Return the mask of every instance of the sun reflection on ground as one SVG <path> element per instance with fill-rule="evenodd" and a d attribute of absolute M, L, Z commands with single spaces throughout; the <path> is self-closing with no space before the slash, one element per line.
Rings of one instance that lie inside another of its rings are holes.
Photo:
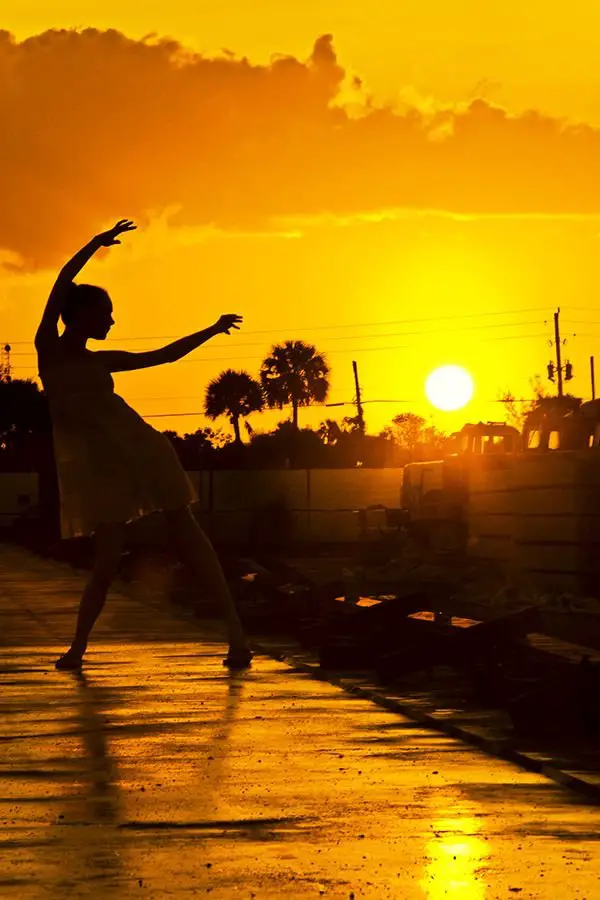
<path fill-rule="evenodd" d="M 436 837 L 427 843 L 426 850 L 428 861 L 421 884 L 429 900 L 437 900 L 454 897 L 461 900 L 484 900 L 486 893 L 486 884 L 483 870 L 486 866 L 490 851 L 489 842 L 483 840 L 478 834 L 481 829 L 480 821 L 474 818 L 463 817 L 459 818 L 439 819 L 433 822 Z"/>

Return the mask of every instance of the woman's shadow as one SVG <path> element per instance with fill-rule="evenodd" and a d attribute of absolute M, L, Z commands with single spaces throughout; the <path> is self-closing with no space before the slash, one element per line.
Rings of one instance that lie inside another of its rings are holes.
<path fill-rule="evenodd" d="M 113 707 L 117 698 L 110 690 L 95 684 L 82 672 L 70 673 L 76 683 L 79 695 L 78 718 L 85 759 L 85 793 L 78 796 L 83 804 L 80 819 L 91 825 L 111 825 L 119 830 L 123 825 L 123 799 L 117 760 L 111 755 L 107 738 L 107 724 L 105 711 Z M 245 688 L 244 672 L 228 671 L 225 678 L 227 687 L 223 701 L 222 713 L 216 721 L 207 752 L 208 758 L 211 762 L 211 776 L 203 794 L 203 801 L 214 799 L 213 792 L 218 793 L 218 786 L 229 765 L 230 740 L 238 718 Z M 199 797 L 195 801 L 201 805 Z"/>
<path fill-rule="evenodd" d="M 78 716 L 86 763 L 87 786 L 88 790 L 84 799 L 86 818 L 91 824 L 117 824 L 120 810 L 117 765 L 108 748 L 106 737 L 106 726 L 102 711 L 110 697 L 106 690 L 91 683 L 83 672 L 77 672 L 72 674 L 78 688 L 79 695 Z"/>

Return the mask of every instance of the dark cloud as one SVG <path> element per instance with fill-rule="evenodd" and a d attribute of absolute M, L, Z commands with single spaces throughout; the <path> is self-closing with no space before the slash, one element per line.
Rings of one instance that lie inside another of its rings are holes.
<path fill-rule="evenodd" d="M 213 60 L 187 52 L 174 40 L 132 40 L 115 31 L 50 31 L 18 43 L 6 32 L 0 32 L 0 247 L 22 257 L 28 270 L 56 263 L 89 233 L 116 216 L 142 218 L 179 204 L 178 224 L 212 225 L 225 229 L 270 228 L 281 217 L 332 215 L 349 216 L 397 208 L 425 208 L 472 214 L 559 213 L 586 214 L 600 212 L 600 134 L 588 125 L 572 125 L 532 112 L 514 116 L 479 99 L 460 111 L 441 111 L 426 117 L 414 109 L 401 112 L 365 105 L 364 114 L 356 117 L 334 103 L 341 89 L 361 91 L 357 78 L 347 84 L 330 36 L 320 36 L 308 60 L 278 56 L 266 67 L 227 54 Z"/>

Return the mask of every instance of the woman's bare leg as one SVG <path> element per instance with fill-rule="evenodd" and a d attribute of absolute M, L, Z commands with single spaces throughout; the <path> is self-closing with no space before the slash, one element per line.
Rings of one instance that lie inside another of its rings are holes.
<path fill-rule="evenodd" d="M 227 625 L 230 653 L 244 653 L 248 648 L 246 637 L 235 604 L 218 558 L 210 541 L 195 519 L 189 507 L 174 511 L 169 511 L 165 513 L 173 542 L 180 560 L 191 568 L 195 575 L 199 585 L 204 584 L 220 605 Z"/>
<path fill-rule="evenodd" d="M 86 650 L 90 634 L 105 604 L 107 592 L 117 573 L 124 542 L 124 525 L 116 522 L 99 525 L 95 533 L 95 542 L 96 554 L 91 576 L 84 590 L 79 609 L 75 635 L 69 651 L 57 661 L 56 668 L 78 668 Z"/>

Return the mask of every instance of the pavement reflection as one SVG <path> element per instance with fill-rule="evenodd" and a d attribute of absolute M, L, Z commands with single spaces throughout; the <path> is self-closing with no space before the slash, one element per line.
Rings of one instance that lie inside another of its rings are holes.
<path fill-rule="evenodd" d="M 427 843 L 426 852 L 428 860 L 425 870 L 425 876 L 421 883 L 429 900 L 441 900 L 441 898 L 456 898 L 462 900 L 483 900 L 486 895 L 486 869 L 492 850 L 491 842 L 483 840 L 480 834 L 483 820 L 467 816 L 462 817 L 442 817 L 433 821 L 434 838 Z"/>

